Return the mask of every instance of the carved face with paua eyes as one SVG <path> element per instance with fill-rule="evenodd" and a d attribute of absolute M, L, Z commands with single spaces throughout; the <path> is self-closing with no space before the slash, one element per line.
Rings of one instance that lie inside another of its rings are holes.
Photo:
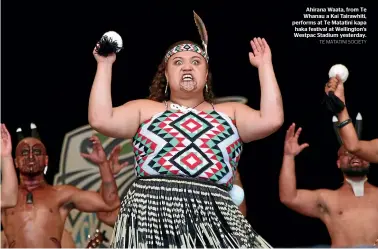
<path fill-rule="evenodd" d="M 28 137 L 21 140 L 18 144 L 16 148 L 15 157 L 15 166 L 19 169 L 21 174 L 26 175 L 36 175 L 43 174 L 44 169 L 48 162 L 48 157 L 46 153 L 46 149 L 43 143 L 39 140 L 32 137 Z"/>

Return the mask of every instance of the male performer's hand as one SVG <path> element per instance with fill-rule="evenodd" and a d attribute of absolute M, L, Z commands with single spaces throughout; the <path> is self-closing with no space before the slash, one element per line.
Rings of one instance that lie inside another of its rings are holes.
<path fill-rule="evenodd" d="M 11 156 L 12 150 L 12 146 L 11 137 L 5 125 L 6 124 L 1 124 L 1 156 L 2 158 L 5 157 Z"/>
<path fill-rule="evenodd" d="M 302 128 L 298 128 L 298 129 L 295 133 L 295 124 L 293 123 L 289 128 L 287 131 L 285 139 L 284 151 L 284 155 L 291 156 L 296 156 L 305 148 L 309 146 L 308 142 L 300 145 L 298 143 L 298 139 L 301 132 Z"/>
<path fill-rule="evenodd" d="M 117 145 L 119 146 L 114 147 L 109 157 L 109 159 L 111 167 L 112 173 L 113 175 L 117 175 L 124 167 L 128 165 L 128 162 L 123 162 L 125 163 L 120 164 L 119 160 L 119 156 L 121 149 L 121 145 Z"/>
<path fill-rule="evenodd" d="M 257 38 L 255 38 L 250 42 L 253 50 L 253 52 L 249 52 L 249 59 L 251 64 L 257 68 L 264 64 L 271 63 L 271 51 L 265 39 Z"/>
<path fill-rule="evenodd" d="M 90 154 L 81 153 L 81 156 L 91 161 L 95 164 L 99 165 L 107 161 L 106 155 L 104 150 L 98 137 L 94 135 L 88 140 L 92 141 L 93 146 L 92 151 Z"/>
<path fill-rule="evenodd" d="M 97 62 L 98 63 L 102 63 L 113 64 L 115 62 L 116 58 L 116 54 L 114 53 L 112 53 L 106 56 L 107 57 L 103 56 L 102 56 L 96 53 L 96 47 L 93 50 L 93 54 Z M 97 44 L 96 44 L 96 46 L 100 46 Z"/>
<path fill-rule="evenodd" d="M 325 92 L 328 96 L 328 92 L 333 91 L 336 96 L 345 104 L 344 85 L 344 84 L 340 78 L 339 75 L 336 75 L 336 77 L 331 77 L 325 86 Z"/>

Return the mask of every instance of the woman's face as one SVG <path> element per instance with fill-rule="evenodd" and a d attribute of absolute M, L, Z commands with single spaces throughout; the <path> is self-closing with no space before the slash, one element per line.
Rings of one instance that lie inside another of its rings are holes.
<path fill-rule="evenodd" d="M 183 91 L 188 93 L 191 92 L 202 92 L 207 80 L 208 73 L 206 60 L 199 54 L 195 52 L 189 51 L 182 51 L 184 52 L 179 52 L 170 57 L 167 63 L 166 71 L 165 75 L 169 83 L 170 91 L 173 92 Z"/>

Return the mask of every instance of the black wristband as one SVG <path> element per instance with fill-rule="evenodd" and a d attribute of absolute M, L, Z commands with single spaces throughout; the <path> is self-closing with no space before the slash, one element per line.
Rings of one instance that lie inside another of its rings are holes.
<path fill-rule="evenodd" d="M 352 120 L 351 118 L 348 119 L 338 124 L 337 127 L 340 129 L 353 121 Z"/>

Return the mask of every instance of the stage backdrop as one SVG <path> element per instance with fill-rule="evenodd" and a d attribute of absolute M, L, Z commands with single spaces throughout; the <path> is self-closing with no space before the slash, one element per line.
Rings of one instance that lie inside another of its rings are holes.
<path fill-rule="evenodd" d="M 101 179 L 98 166 L 92 163 L 85 158 L 81 157 L 80 153 L 89 153 L 91 149 L 91 143 L 88 139 L 95 134 L 99 138 L 108 157 L 114 147 L 121 144 L 122 148 L 120 155 L 120 163 L 128 161 L 129 165 L 122 169 L 122 171 L 116 176 L 116 180 L 120 196 L 122 200 L 128 189 L 135 179 L 134 166 L 134 156 L 132 148 L 132 141 L 128 139 L 116 139 L 107 137 L 94 131 L 89 125 L 85 125 L 74 130 L 66 134 L 64 140 L 62 148 L 59 167 L 59 171 L 54 178 L 54 185 L 69 184 L 84 190 L 98 191 L 101 184 Z M 88 235 L 93 235 L 96 229 L 102 231 L 106 231 L 106 236 L 110 241 L 113 228 L 99 221 L 95 213 L 87 213 L 76 210 L 72 210 L 70 213 L 66 222 L 66 229 L 71 232 L 77 247 L 86 247 L 88 240 Z M 228 96 L 215 99 L 214 103 L 228 102 L 232 101 L 246 104 L 248 100 L 244 97 L 238 96 Z M 105 241 L 103 246 L 109 246 Z"/>

